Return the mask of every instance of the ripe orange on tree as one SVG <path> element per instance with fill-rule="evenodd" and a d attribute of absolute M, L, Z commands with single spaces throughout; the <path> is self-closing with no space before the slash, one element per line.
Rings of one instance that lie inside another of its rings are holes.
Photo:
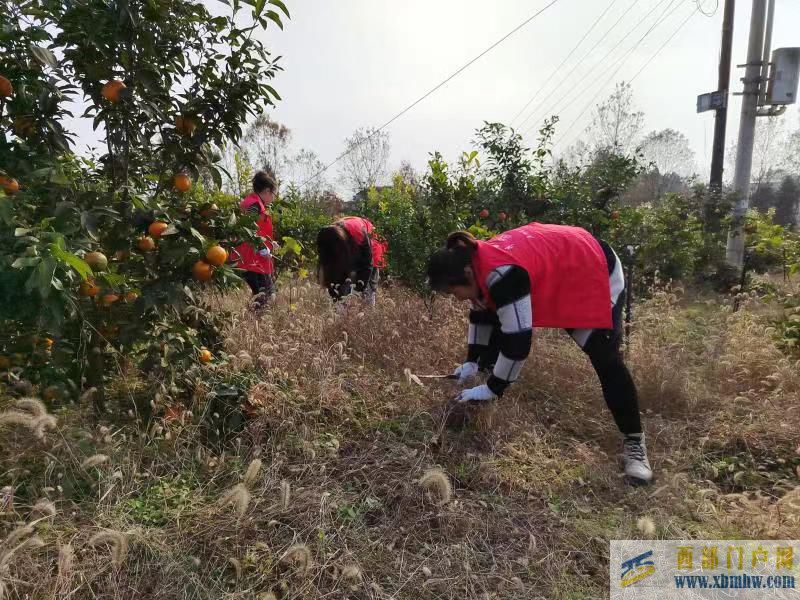
<path fill-rule="evenodd" d="M 200 216 L 206 219 L 214 217 L 218 212 L 219 208 L 215 202 L 211 204 L 203 207 L 200 212 Z"/>
<path fill-rule="evenodd" d="M 42 398 L 46 401 L 52 401 L 58 399 L 60 395 L 60 390 L 57 386 L 53 385 L 48 387 L 44 390 L 42 394 Z"/>
<path fill-rule="evenodd" d="M 135 302 L 138 298 L 139 297 L 137 293 L 132 291 L 130 291 L 125 294 L 124 299 L 126 302 L 131 303 Z"/>
<path fill-rule="evenodd" d="M 192 184 L 191 180 L 187 174 L 183 173 L 179 173 L 174 176 L 173 182 L 174 188 L 181 192 L 187 192 L 191 188 Z"/>
<path fill-rule="evenodd" d="M 212 361 L 213 357 L 213 356 L 210 351 L 206 349 L 202 349 L 199 354 L 199 358 L 200 362 L 206 364 Z"/>
<path fill-rule="evenodd" d="M 189 116 L 181 115 L 182 116 L 177 116 L 175 121 L 176 129 L 180 134 L 189 136 L 193 133 L 197 126 L 196 122 L 193 118 Z"/>
<path fill-rule="evenodd" d="M 81 283 L 79 287 L 79 295 L 83 297 L 95 297 L 100 291 L 100 289 L 93 280 L 86 280 Z"/>
<path fill-rule="evenodd" d="M 104 84 L 101 90 L 101 95 L 110 102 L 115 103 L 119 103 L 121 91 L 127 88 L 122 81 L 116 80 L 111 80 Z"/>
<path fill-rule="evenodd" d="M 481 219 L 485 219 L 489 217 L 489 213 L 488 209 L 484 209 L 480 211 L 479 216 Z"/>
<path fill-rule="evenodd" d="M 107 269 L 108 263 L 107 257 L 101 252 L 96 251 L 87 253 L 84 257 L 84 261 L 91 267 L 93 271 L 104 271 Z"/>
<path fill-rule="evenodd" d="M 615 210 L 611 212 L 610 217 L 613 220 L 619 220 L 620 216 L 620 212 Z"/>
<path fill-rule="evenodd" d="M 206 261 L 212 265 L 217 267 L 223 265 L 226 261 L 228 257 L 228 253 L 225 249 L 218 245 L 213 245 L 215 246 L 210 247 L 206 253 Z"/>
<path fill-rule="evenodd" d="M 145 236 L 139 239 L 137 243 L 138 249 L 143 252 L 149 252 L 155 249 L 156 244 L 153 238 Z"/>
<path fill-rule="evenodd" d="M 0 176 L 0 186 L 4 189 L 6 193 L 11 195 L 15 194 L 19 191 L 20 187 L 18 181 L 15 179 L 3 176 Z"/>
<path fill-rule="evenodd" d="M 110 306 L 119 300 L 119 296 L 112 293 L 102 295 L 101 302 L 102 305 L 108 307 Z"/>
<path fill-rule="evenodd" d="M 168 229 L 169 225 L 162 221 L 153 221 L 148 228 L 149 234 L 155 239 L 159 239 L 166 229 Z"/>
<path fill-rule="evenodd" d="M 126 260 L 131 257 L 130 256 L 130 252 L 126 250 L 120 250 L 116 251 L 114 256 L 117 261 L 122 261 Z"/>
<path fill-rule="evenodd" d="M 198 281 L 205 282 L 209 281 L 213 275 L 213 267 L 208 263 L 202 260 L 198 260 L 192 267 L 192 274 Z"/>
<path fill-rule="evenodd" d="M 11 82 L 4 76 L 0 75 L 0 97 L 10 97 L 13 93 L 13 86 Z"/>
<path fill-rule="evenodd" d="M 35 131 L 35 121 L 30 116 L 25 116 L 23 117 L 18 117 L 13 120 L 13 128 L 16 135 L 22 138 L 26 138 L 32 135 Z"/>

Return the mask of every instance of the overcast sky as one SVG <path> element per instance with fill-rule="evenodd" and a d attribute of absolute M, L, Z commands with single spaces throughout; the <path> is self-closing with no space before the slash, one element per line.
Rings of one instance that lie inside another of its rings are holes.
<path fill-rule="evenodd" d="M 284 69 L 275 84 L 283 99 L 272 116 L 292 129 L 296 146 L 314 149 L 327 163 L 343 150 L 343 141 L 356 127 L 380 125 L 545 5 L 549 0 L 500 0 L 493 2 L 470 0 L 407 0 L 401 3 L 379 0 L 309 0 L 287 3 L 292 15 L 283 32 L 273 30 L 265 35 L 270 47 L 281 56 Z M 588 103 L 594 103 L 613 89 L 614 81 L 629 80 L 697 6 L 693 0 L 562 0 L 389 127 L 394 166 L 404 159 L 423 167 L 429 151 L 438 150 L 451 159 L 467 148 L 473 132 L 484 120 L 510 122 L 605 9 L 612 7 L 529 109 L 534 108 L 577 63 L 581 65 L 519 131 L 523 131 L 550 113 L 562 114 L 557 138 L 565 146 L 589 121 L 592 110 L 587 110 L 570 131 L 566 130 Z M 722 1 L 712 18 L 696 13 L 633 83 L 636 101 L 645 114 L 647 130 L 672 127 L 688 135 L 702 167 L 709 163 L 714 113 L 696 114 L 696 95 L 716 89 L 722 11 Z M 800 0 L 777 0 L 773 48 L 800 45 Z M 733 64 L 745 62 L 751 1 L 738 0 L 735 29 Z M 667 7 L 666 20 L 651 32 L 614 76 L 615 67 L 607 67 L 635 44 Z M 736 139 L 740 104 L 737 96 L 731 100 L 728 139 Z M 652 9 L 650 17 L 632 33 L 603 64 L 598 61 Z M 741 70 L 733 69 L 734 90 L 740 90 Z M 703 10 L 713 12 L 717 1 L 702 0 Z M 796 105 L 786 114 L 796 126 L 798 111 Z M 601 43 L 587 56 L 598 39 Z"/>
<path fill-rule="evenodd" d="M 557 148 L 566 147 L 591 119 L 591 107 L 581 117 L 579 113 L 610 93 L 616 81 L 629 80 L 673 33 L 677 35 L 633 82 L 636 102 L 645 113 L 646 131 L 671 127 L 686 133 L 704 173 L 710 160 L 714 113 L 696 114 L 696 95 L 716 89 L 723 1 L 711 18 L 695 12 L 683 28 L 678 27 L 697 8 L 694 0 L 559 0 L 545 12 L 388 128 L 392 144 L 391 167 L 397 167 L 403 159 L 422 169 L 430 151 L 439 150 L 450 160 L 469 147 L 475 129 L 485 120 L 510 123 L 599 16 L 610 7 L 596 27 L 520 118 L 511 124 L 517 125 L 552 92 L 551 97 L 518 130 L 523 131 L 554 112 L 562 116 L 556 135 Z M 404 0 L 285 0 L 292 15 L 283 32 L 273 26 L 262 35 L 285 69 L 273 84 L 284 99 L 270 115 L 292 129 L 294 147 L 315 150 L 326 164 L 342 152 L 345 138 L 360 126 L 379 126 L 540 9 L 550 0 Z M 800 46 L 800 0 L 777 0 L 773 47 Z M 733 59 L 734 65 L 745 61 L 751 1 L 738 0 Z M 736 139 L 740 101 L 732 96 L 727 140 Z M 615 62 L 629 51 L 661 14 L 664 18 L 615 71 Z M 742 70 L 733 68 L 733 91 L 740 91 Z M 785 116 L 797 127 L 799 110 L 795 104 Z M 714 12 L 716 0 L 701 0 L 705 12 Z M 627 35 L 607 61 L 601 62 L 602 57 Z M 557 89 L 552 89 L 578 64 L 576 71 Z M 216 13 L 222 5 L 214 0 L 207 1 Z"/>

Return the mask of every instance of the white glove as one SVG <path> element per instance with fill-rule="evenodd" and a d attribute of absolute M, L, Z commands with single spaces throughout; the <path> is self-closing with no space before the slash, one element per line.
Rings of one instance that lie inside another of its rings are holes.
<path fill-rule="evenodd" d="M 496 399 L 497 397 L 486 384 L 484 384 L 479 386 L 464 390 L 456 397 L 456 402 L 462 403 L 472 401 L 490 401 Z"/>
<path fill-rule="evenodd" d="M 258 255 L 262 257 L 267 257 L 271 255 L 271 253 L 270 249 L 265 247 L 266 248 L 263 248 L 258 251 Z"/>
<path fill-rule="evenodd" d="M 466 362 L 454 371 L 453 375 L 458 378 L 459 383 L 462 385 L 477 375 L 479 368 L 478 364 L 474 362 Z"/>

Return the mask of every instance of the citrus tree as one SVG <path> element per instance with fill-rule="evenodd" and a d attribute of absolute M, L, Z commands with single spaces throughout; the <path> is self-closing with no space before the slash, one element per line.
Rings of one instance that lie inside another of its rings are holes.
<path fill-rule="evenodd" d="M 239 282 L 225 248 L 238 241 L 255 241 L 253 217 L 238 216 L 217 191 L 223 178 L 218 148 L 241 137 L 247 118 L 262 113 L 280 97 L 269 83 L 280 69 L 258 36 L 262 30 L 281 25 L 289 13 L 282 0 L 222 1 L 214 14 L 201 2 L 178 0 L 84 0 L 80 2 L 22 1 L 0 1 L 0 369 L 47 388 L 49 397 L 78 393 L 82 387 L 92 387 L 96 405 L 102 409 L 104 385 L 112 364 L 133 363 L 153 374 L 163 393 L 180 394 L 180 374 L 192 363 L 213 362 L 218 341 L 212 312 L 203 303 L 203 287 L 221 289 Z M 76 153 L 75 128 L 94 131 L 99 149 L 85 154 Z"/>

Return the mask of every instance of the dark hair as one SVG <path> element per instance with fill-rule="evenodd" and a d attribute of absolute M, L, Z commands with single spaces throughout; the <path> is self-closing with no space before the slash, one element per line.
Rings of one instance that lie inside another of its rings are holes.
<path fill-rule="evenodd" d="M 258 194 L 266 190 L 269 190 L 274 193 L 277 191 L 277 184 L 274 178 L 270 174 L 265 171 L 259 171 L 255 173 L 252 182 L 253 191 Z"/>
<path fill-rule="evenodd" d="M 344 283 L 352 270 L 353 258 L 349 238 L 343 228 L 335 225 L 322 228 L 318 233 L 317 238 L 318 266 L 318 276 L 320 284 L 326 288 L 332 285 Z"/>
<path fill-rule="evenodd" d="M 427 279 L 429 287 L 436 291 L 446 291 L 453 286 L 466 285 L 470 283 L 465 273 L 465 269 L 471 265 L 473 255 L 477 248 L 477 241 L 469 232 L 455 232 L 448 236 L 445 247 L 433 253 L 429 258 L 427 266 Z"/>

